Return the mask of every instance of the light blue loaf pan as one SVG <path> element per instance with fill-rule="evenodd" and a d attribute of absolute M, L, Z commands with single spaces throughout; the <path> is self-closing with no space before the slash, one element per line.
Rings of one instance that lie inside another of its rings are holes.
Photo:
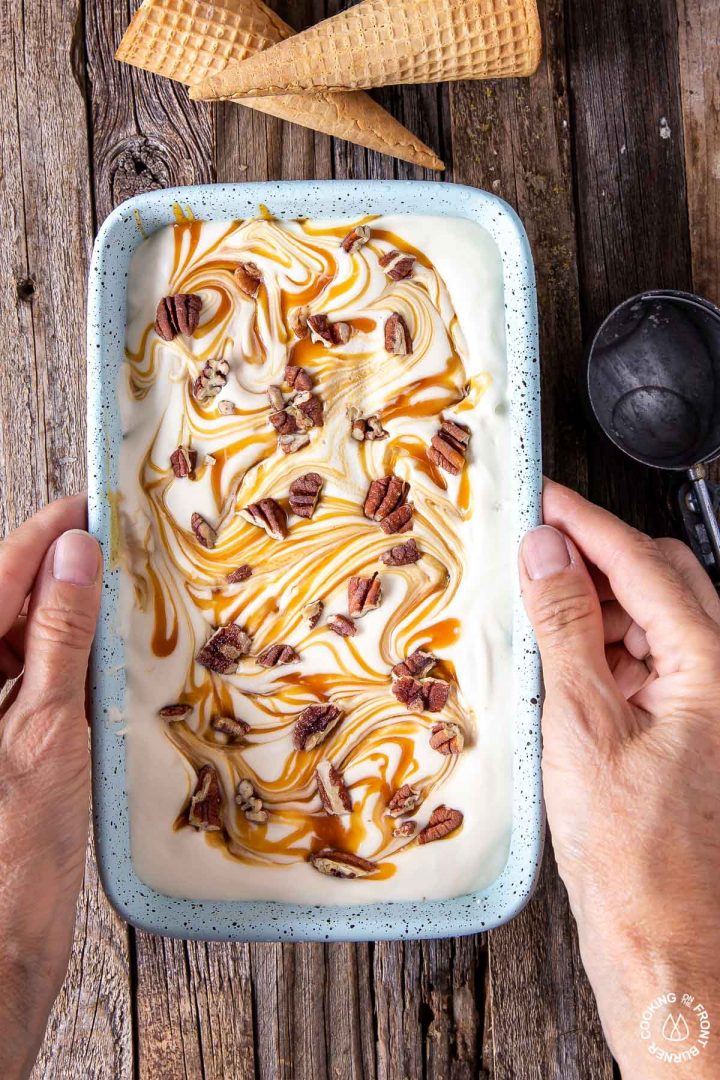
<path fill-rule="evenodd" d="M 196 218 L 210 220 L 254 217 L 263 203 L 279 218 L 345 216 L 406 213 L 465 217 L 480 223 L 493 237 L 502 253 L 511 411 L 516 546 L 525 530 L 539 523 L 541 484 L 540 407 L 536 296 L 532 258 L 524 228 L 513 210 L 498 197 L 469 187 L 413 181 L 302 181 L 189 187 L 150 192 L 125 202 L 106 219 L 95 244 L 89 280 L 88 323 L 88 460 L 90 529 L 100 540 L 110 565 L 111 513 L 109 493 L 117 490 L 121 429 L 115 389 L 123 356 L 128 266 L 134 250 L 143 239 L 138 220 L 147 234 L 175 221 L 174 206 L 190 207 Z M 123 654 L 116 623 L 119 606 L 119 570 L 106 571 L 99 628 L 91 665 L 95 837 L 100 875 L 109 900 L 124 919 L 145 930 L 185 938 L 253 941 L 294 940 L 357 940 L 443 937 L 489 930 L 514 917 L 527 902 L 536 881 L 544 841 L 540 770 L 540 677 L 537 650 L 516 588 L 514 620 L 515 706 L 512 831 L 508 861 L 501 875 L 484 891 L 446 901 L 377 903 L 348 907 L 295 905 L 275 902 L 216 902 L 184 900 L 163 895 L 146 886 L 135 874 L 131 859 L 123 741 L 116 720 L 124 698 Z"/>

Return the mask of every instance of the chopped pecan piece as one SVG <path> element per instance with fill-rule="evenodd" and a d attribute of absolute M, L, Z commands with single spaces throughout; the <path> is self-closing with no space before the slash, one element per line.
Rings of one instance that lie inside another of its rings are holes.
<path fill-rule="evenodd" d="M 355 417 L 351 423 L 351 435 L 357 441 L 371 441 L 382 440 L 388 437 L 389 433 L 383 428 L 380 419 L 378 415 L 374 414 L 366 418 L 360 417 Z"/>
<path fill-rule="evenodd" d="M 421 682 L 409 675 L 395 680 L 392 685 L 392 692 L 400 702 L 406 705 L 409 710 L 434 712 L 438 712 L 445 706 L 449 693 L 449 684 L 440 680 L 427 679 Z"/>
<path fill-rule="evenodd" d="M 417 827 L 417 822 L 413 820 L 407 820 L 400 823 L 393 829 L 393 837 L 398 838 L 409 838 L 415 835 Z"/>
<path fill-rule="evenodd" d="M 351 853 L 330 849 L 325 849 L 310 856 L 310 863 L 319 872 L 330 876 L 347 879 L 363 877 L 377 870 L 377 864 Z"/>
<path fill-rule="evenodd" d="M 388 353 L 401 356 L 412 354 L 413 344 L 409 329 L 405 320 L 402 315 L 396 312 L 390 315 L 385 324 L 384 333 L 385 348 Z"/>
<path fill-rule="evenodd" d="M 393 677 L 400 678 L 408 676 L 421 679 L 430 672 L 437 662 L 437 657 L 430 653 L 418 648 L 403 661 L 395 665 L 392 669 L 391 673 Z"/>
<path fill-rule="evenodd" d="M 296 308 L 291 318 L 291 329 L 294 335 L 300 339 L 305 339 L 308 335 L 308 321 L 309 309 L 306 305 Z"/>
<path fill-rule="evenodd" d="M 285 411 L 295 419 L 298 430 L 306 431 L 313 427 L 322 427 L 324 422 L 323 411 L 323 404 L 320 398 L 309 391 L 304 391 L 296 395 Z"/>
<path fill-rule="evenodd" d="M 231 674 L 236 672 L 241 658 L 249 652 L 251 645 L 251 637 L 235 623 L 231 623 L 216 630 L 196 655 L 196 661 L 203 666 L 218 674 Z"/>
<path fill-rule="evenodd" d="M 324 604 L 322 600 L 317 599 L 305 605 L 303 609 L 303 615 L 310 629 L 314 629 L 321 617 L 324 609 Z"/>
<path fill-rule="evenodd" d="M 283 393 L 280 387 L 275 385 L 270 385 L 267 389 L 267 396 L 271 407 L 275 410 L 283 410 L 285 403 L 285 401 Z"/>
<path fill-rule="evenodd" d="M 310 443 L 310 435 L 306 432 L 298 432 L 293 434 L 284 434 L 279 437 L 278 444 L 283 453 L 288 454 L 295 453 Z"/>
<path fill-rule="evenodd" d="M 369 227 L 360 225 L 350 231 L 341 242 L 342 249 L 349 254 L 353 254 L 368 242 L 371 236 L 371 231 Z"/>
<path fill-rule="evenodd" d="M 222 827 L 222 796 L 219 779 L 215 769 L 209 765 L 203 765 L 198 773 L 197 784 L 191 799 L 188 818 L 189 824 L 198 830 L 209 831 L 220 831 Z"/>
<path fill-rule="evenodd" d="M 236 411 L 236 406 L 234 402 L 227 398 L 218 401 L 217 406 L 218 413 L 225 416 L 234 414 Z"/>
<path fill-rule="evenodd" d="M 228 574 L 226 579 L 227 583 L 232 584 L 242 582 L 248 579 L 252 576 L 252 567 L 247 564 L 243 564 Z"/>
<path fill-rule="evenodd" d="M 312 749 L 324 741 L 343 716 L 339 708 L 330 702 L 321 704 L 310 705 L 301 712 L 295 722 L 293 732 L 293 744 L 297 750 L 308 750 Z"/>
<path fill-rule="evenodd" d="M 330 815 L 342 815 L 352 812 L 352 802 L 350 793 L 343 780 L 341 773 L 327 760 L 322 760 L 316 768 L 316 778 L 318 793 L 326 813 Z"/>
<path fill-rule="evenodd" d="M 295 434 L 298 430 L 298 424 L 295 415 L 283 409 L 269 415 L 269 420 L 272 425 L 280 435 Z"/>
<path fill-rule="evenodd" d="M 246 819 L 254 823 L 263 824 L 267 822 L 268 818 L 268 813 L 263 807 L 263 801 L 259 798 L 251 781 L 247 779 L 243 779 L 238 782 L 235 800 L 243 812 Z"/>
<path fill-rule="evenodd" d="M 413 525 L 412 521 L 413 507 L 409 504 L 405 504 L 398 507 L 380 521 L 380 525 L 384 532 L 389 535 L 397 533 L 403 533 L 412 529 Z"/>
<path fill-rule="evenodd" d="M 197 452 L 188 445 L 181 444 L 177 448 L 171 455 L 170 460 L 173 472 L 176 478 L 193 478 L 195 468 L 197 460 Z"/>
<path fill-rule="evenodd" d="M 216 715 L 211 718 L 211 725 L 213 729 L 222 733 L 234 739 L 242 738 L 247 734 L 251 726 L 244 721 L 228 716 Z"/>
<path fill-rule="evenodd" d="M 450 808 L 443 804 L 437 807 L 432 813 L 427 826 L 418 834 L 418 843 L 425 844 L 442 839 L 458 829 L 462 824 L 464 816 L 460 811 Z"/>
<path fill-rule="evenodd" d="M 432 463 L 453 475 L 458 475 L 464 466 L 471 433 L 467 427 L 448 420 L 443 420 L 440 429 L 437 434 L 432 437 L 431 446 L 427 452 L 428 458 Z"/>
<path fill-rule="evenodd" d="M 280 665 L 297 663 L 300 661 L 300 657 L 294 648 L 286 644 L 273 644 L 264 650 L 256 657 L 257 663 L 264 667 L 274 667 Z"/>
<path fill-rule="evenodd" d="M 276 539 L 284 539 L 287 532 L 287 521 L 285 511 L 274 498 L 264 498 L 255 503 L 250 504 L 241 511 L 244 517 L 253 524 L 264 529 L 272 537 Z"/>
<path fill-rule="evenodd" d="M 343 638 L 355 636 L 357 632 L 357 627 L 352 619 L 342 614 L 333 614 L 327 618 L 327 626 L 337 634 Z"/>
<path fill-rule="evenodd" d="M 191 705 L 182 703 L 178 703 L 165 706 L 159 709 L 159 716 L 174 721 L 178 721 L 183 719 L 192 713 L 193 709 Z"/>
<path fill-rule="evenodd" d="M 166 341 L 172 341 L 177 334 L 191 336 L 197 327 L 202 306 L 202 301 L 199 295 L 193 294 L 175 294 L 164 297 L 159 303 L 156 312 L 155 331 Z"/>
<path fill-rule="evenodd" d="M 199 403 L 206 403 L 217 396 L 227 383 L 227 377 L 229 370 L 229 365 L 227 361 L 218 358 L 214 358 L 207 361 L 200 374 L 193 383 L 193 395 Z"/>
<path fill-rule="evenodd" d="M 364 504 L 364 516 L 372 520 L 380 521 L 404 503 L 409 491 L 409 485 L 394 475 L 390 475 L 372 481 L 369 487 Z"/>
<path fill-rule="evenodd" d="M 317 473 L 312 472 L 301 475 L 290 484 L 289 503 L 291 510 L 298 516 L 308 519 L 312 518 L 317 505 L 323 484 L 322 477 Z"/>
<path fill-rule="evenodd" d="M 191 527 L 201 545 L 208 549 L 214 548 L 217 540 L 217 533 L 199 513 L 194 512 L 191 517 Z"/>
<path fill-rule="evenodd" d="M 387 805 L 386 811 L 386 815 L 393 817 L 398 817 L 411 812 L 418 806 L 422 799 L 421 794 L 409 784 L 403 784 L 400 788 L 396 790 Z"/>
<path fill-rule="evenodd" d="M 386 273 L 392 280 L 397 281 L 401 280 L 410 276 L 413 272 L 416 260 L 414 256 L 397 250 L 393 249 L 380 258 L 379 263 Z"/>
<path fill-rule="evenodd" d="M 285 381 L 296 391 L 307 391 L 312 389 L 313 385 L 312 379 L 308 372 L 303 368 L 288 362 L 285 369 L 284 376 Z"/>
<path fill-rule="evenodd" d="M 388 566 L 401 566 L 415 563 L 421 558 L 421 554 L 414 539 L 411 539 L 403 543 L 396 545 L 382 553 L 380 557 L 382 562 Z"/>
<path fill-rule="evenodd" d="M 234 278 L 240 290 L 249 297 L 254 298 L 256 297 L 263 279 L 261 271 L 255 263 L 250 261 L 240 263 L 234 272 Z"/>
<path fill-rule="evenodd" d="M 382 586 L 380 576 L 376 573 L 370 577 L 352 576 L 348 582 L 348 612 L 351 617 L 358 618 L 370 611 L 378 608 L 382 601 Z"/>
<path fill-rule="evenodd" d="M 464 735 L 461 728 L 457 724 L 450 722 L 438 722 L 432 726 L 430 739 L 430 746 L 445 756 L 461 754 L 464 744 Z"/>
<path fill-rule="evenodd" d="M 347 343 L 351 335 L 351 329 L 348 323 L 344 322 L 331 323 L 326 314 L 316 314 L 307 317 L 307 322 L 312 342 L 320 342 L 327 348 Z"/>

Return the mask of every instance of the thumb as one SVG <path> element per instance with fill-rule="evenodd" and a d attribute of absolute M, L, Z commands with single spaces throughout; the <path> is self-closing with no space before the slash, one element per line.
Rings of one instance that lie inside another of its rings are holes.
<path fill-rule="evenodd" d="M 85 713 L 85 685 L 90 648 L 95 632 L 100 600 L 102 558 L 99 545 L 93 537 L 81 530 L 72 530 L 62 534 L 46 555 L 31 594 L 25 634 L 25 667 L 21 693 L 26 705 L 46 707 L 50 705 Z"/>

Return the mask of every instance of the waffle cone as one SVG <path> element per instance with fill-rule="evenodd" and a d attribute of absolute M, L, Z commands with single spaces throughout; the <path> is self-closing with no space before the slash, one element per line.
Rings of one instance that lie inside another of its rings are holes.
<path fill-rule="evenodd" d="M 308 93 L 322 88 L 328 91 L 353 90 L 387 85 L 531 75 L 537 68 L 541 54 L 541 35 L 536 0 L 366 0 L 320 23 L 244 63 L 229 65 L 219 76 L 206 78 L 191 95 L 198 98 L 262 96 L 271 93 Z"/>
<path fill-rule="evenodd" d="M 116 53 L 117 59 L 192 87 L 208 78 L 221 78 L 226 67 L 237 63 L 290 37 L 295 32 L 259 0 L 145 0 L 133 18 Z M 445 166 L 432 151 L 367 95 L 360 92 L 320 93 L 301 98 L 289 95 L 264 97 L 251 105 L 259 111 L 432 169 L 441 169 Z"/>

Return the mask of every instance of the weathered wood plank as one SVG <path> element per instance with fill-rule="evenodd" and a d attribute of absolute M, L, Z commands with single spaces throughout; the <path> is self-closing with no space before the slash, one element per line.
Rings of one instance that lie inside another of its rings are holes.
<path fill-rule="evenodd" d="M 693 283 L 695 291 L 720 304 L 720 109 L 717 104 L 720 93 L 720 21 L 716 0 L 678 0 L 679 40 L 679 56 L 686 173 Z"/>

